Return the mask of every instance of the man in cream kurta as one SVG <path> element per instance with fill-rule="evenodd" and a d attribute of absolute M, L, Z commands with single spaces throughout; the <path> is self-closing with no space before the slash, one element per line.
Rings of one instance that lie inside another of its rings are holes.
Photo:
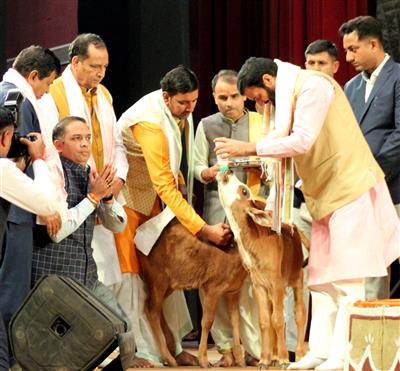
<path fill-rule="evenodd" d="M 180 66 L 166 73 L 161 82 L 161 89 L 146 95 L 137 102 L 122 115 L 118 122 L 127 151 L 129 169 L 123 192 L 126 202 L 129 228 L 124 232 L 135 238 L 135 243 L 130 245 L 118 244 L 118 251 L 123 277 L 120 289 L 127 300 L 121 302 L 130 319 L 136 324 L 135 333 L 138 351 L 136 355 L 154 362 L 161 361 L 159 351 L 143 311 L 145 296 L 143 284 L 137 274 L 139 269 L 135 252 L 135 247 L 147 254 L 164 228 L 174 216 L 192 233 L 217 244 L 223 244 L 229 241 L 231 234 L 228 226 L 224 224 L 208 225 L 194 210 L 190 204 L 192 189 L 192 158 L 193 130 L 192 113 L 196 105 L 198 96 L 198 80 L 194 73 L 186 67 Z M 175 355 L 179 365 L 197 364 L 197 360 L 181 349 L 180 340 L 191 328 L 190 321 L 182 292 L 177 291 L 168 298 L 163 307 L 167 322 L 177 340 Z M 182 163 L 185 156 L 187 164 L 185 170 Z"/>
<path fill-rule="evenodd" d="M 204 183 L 204 197 L 203 216 L 207 223 L 227 222 L 225 213 L 219 200 L 218 187 L 215 177 L 219 170 L 220 165 L 214 151 L 214 139 L 221 136 L 248 141 L 254 141 L 263 135 L 263 127 L 262 116 L 255 112 L 250 112 L 244 108 L 245 97 L 240 94 L 237 88 L 237 72 L 232 70 L 221 70 L 216 74 L 211 83 L 214 99 L 219 112 L 202 119 L 197 128 L 195 139 L 195 155 L 194 174 L 197 180 Z M 247 278 L 242 288 L 240 303 L 241 308 L 240 335 L 242 343 L 246 351 L 251 356 L 245 359 L 249 365 L 256 365 L 260 356 L 260 338 L 257 307 L 254 303 L 252 286 L 249 278 Z M 233 337 L 231 324 L 225 300 L 221 299 L 218 305 L 215 319 L 211 331 L 214 340 L 219 350 L 224 356 L 213 366 L 218 367 L 228 367 L 233 365 L 232 346 Z M 266 197 L 266 189 L 260 185 L 261 172 L 259 168 L 245 168 L 240 167 L 233 169 L 237 177 L 243 182 L 248 184 L 256 194 Z"/>
<path fill-rule="evenodd" d="M 400 235 L 399 222 L 380 168 L 376 162 L 360 130 L 350 106 L 340 86 L 327 75 L 312 71 L 305 71 L 296 66 L 276 60 L 252 57 L 246 61 L 239 74 L 238 81 L 239 89 L 249 98 L 260 104 L 270 100 L 276 106 L 276 132 L 270 134 L 255 145 L 218 137 L 219 146 L 216 153 L 222 156 L 253 155 L 276 157 L 294 157 L 297 172 L 304 183 L 302 188 L 310 214 L 313 218 L 309 268 L 309 287 L 312 295 L 313 309 L 309 343 L 310 351 L 304 358 L 288 367 L 295 369 L 317 369 L 322 370 L 343 368 L 346 342 L 347 309 L 354 301 L 365 298 L 365 276 L 386 276 L 388 267 L 400 254 L 399 249 Z"/>

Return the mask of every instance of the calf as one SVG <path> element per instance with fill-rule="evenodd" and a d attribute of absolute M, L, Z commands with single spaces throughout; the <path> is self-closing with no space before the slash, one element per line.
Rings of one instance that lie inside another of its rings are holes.
<path fill-rule="evenodd" d="M 306 312 L 303 300 L 303 273 L 302 269 L 303 257 L 300 236 L 295 226 L 283 225 L 281 235 L 271 230 L 272 220 L 270 215 L 261 208 L 257 207 L 257 202 L 253 200 L 249 188 L 238 180 L 231 171 L 218 173 L 218 185 L 220 200 L 223 206 L 244 264 L 249 273 L 253 284 L 255 296 L 258 305 L 262 347 L 259 368 L 264 369 L 270 367 L 273 356 L 282 368 L 288 364 L 288 355 L 285 343 L 284 330 L 285 326 L 283 301 L 286 287 L 292 287 L 294 291 L 295 305 L 295 315 L 298 336 L 296 354 L 299 358 L 305 354 L 305 346 L 303 337 L 306 318 Z M 269 334 L 273 334 L 276 338 L 276 349 L 272 349 Z"/>
<path fill-rule="evenodd" d="M 245 367 L 244 353 L 240 344 L 239 323 L 239 301 L 241 287 L 247 275 L 236 247 L 231 247 L 228 251 L 224 251 L 212 245 L 201 241 L 192 234 L 176 220 L 173 220 L 164 230 L 148 256 L 139 252 L 139 257 L 144 277 L 148 287 L 148 296 L 146 304 L 146 313 L 162 356 L 169 366 L 176 367 L 177 363 L 170 353 L 175 351 L 175 341 L 162 315 L 162 305 L 164 301 L 174 290 L 199 288 L 203 289 L 204 294 L 203 307 L 202 330 L 199 348 L 199 362 L 201 367 L 208 367 L 207 350 L 207 341 L 209 332 L 215 316 L 216 307 L 219 299 L 223 294 L 226 298 L 233 329 L 234 346 L 233 351 L 236 363 L 241 366 Z"/>

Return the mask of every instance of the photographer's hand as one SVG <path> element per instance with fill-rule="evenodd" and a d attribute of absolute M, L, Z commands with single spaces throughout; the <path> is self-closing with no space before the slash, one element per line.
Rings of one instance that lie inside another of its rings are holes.
<path fill-rule="evenodd" d="M 20 141 L 28 147 L 28 152 L 32 159 L 37 158 L 43 157 L 44 153 L 45 147 L 41 134 L 36 132 L 32 132 L 27 135 L 32 136 L 33 136 L 37 139 L 35 141 L 31 141 L 25 138 L 21 138 Z"/>

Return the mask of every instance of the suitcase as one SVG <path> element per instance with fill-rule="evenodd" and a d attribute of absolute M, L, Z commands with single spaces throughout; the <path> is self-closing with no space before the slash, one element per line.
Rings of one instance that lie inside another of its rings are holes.
<path fill-rule="evenodd" d="M 104 360 L 118 345 L 117 335 L 126 331 L 128 325 L 119 316 L 93 296 L 91 292 L 75 281 L 69 278 L 51 275 L 45 276 L 39 280 L 10 322 L 10 342 L 15 358 L 24 371 L 81 371 L 92 370 Z"/>

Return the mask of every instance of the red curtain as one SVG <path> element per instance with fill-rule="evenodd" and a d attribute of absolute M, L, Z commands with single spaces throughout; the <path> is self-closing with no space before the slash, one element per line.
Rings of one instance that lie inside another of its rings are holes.
<path fill-rule="evenodd" d="M 226 68 L 239 69 L 245 60 L 251 56 L 278 58 L 304 67 L 304 50 L 309 43 L 317 39 L 325 38 L 335 42 L 338 48 L 341 65 L 336 77 L 340 84 L 344 84 L 349 78 L 355 74 L 353 68 L 346 63 L 341 40 L 338 34 L 338 29 L 343 22 L 356 16 L 368 14 L 368 0 L 191 0 L 190 18 L 191 36 L 190 42 L 191 66 L 198 75 L 201 87 L 200 98 L 195 116 L 199 119 L 216 111 L 211 94 L 210 82 L 212 78 L 219 69 Z"/>

